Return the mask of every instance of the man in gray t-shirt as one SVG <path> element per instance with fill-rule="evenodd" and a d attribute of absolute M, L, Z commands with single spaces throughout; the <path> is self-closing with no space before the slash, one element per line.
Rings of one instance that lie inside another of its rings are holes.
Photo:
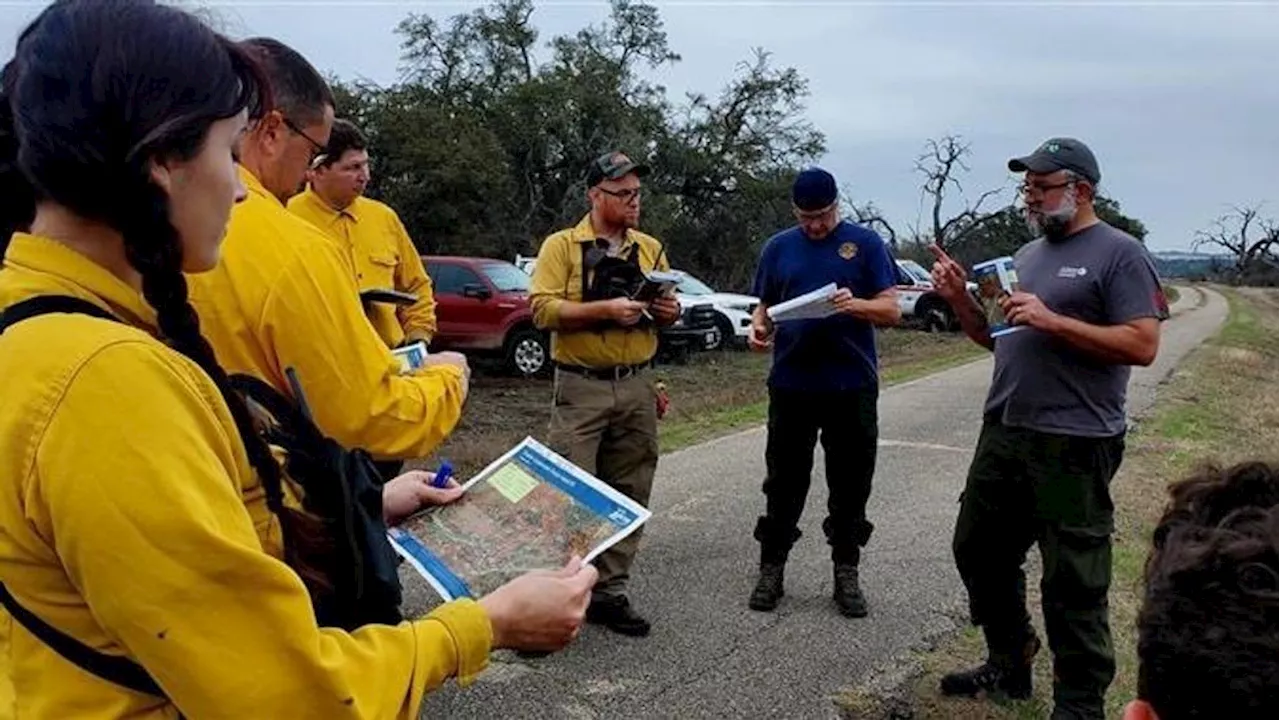
<path fill-rule="evenodd" d="M 1040 237 L 1014 255 L 1018 287 L 999 301 L 1015 331 L 992 338 L 983 311 L 965 289 L 966 272 L 937 247 L 933 276 L 938 293 L 949 301 L 969 338 L 995 352 L 995 368 L 981 433 L 963 493 L 953 543 L 957 567 L 968 592 L 972 623 L 983 628 L 989 653 L 985 664 L 943 676 L 941 690 L 954 696 L 993 693 L 1026 698 L 1031 692 L 1031 661 L 1040 646 L 1026 609 L 1023 564 L 1031 543 L 1038 543 L 1043 562 L 1043 608 L 1049 645 L 1054 657 L 1054 720 L 1103 718 L 1105 691 L 1116 672 L 1107 612 L 1113 521 L 1109 484 L 1120 464 L 1124 448 L 1126 388 L 1132 365 L 1150 365 L 1158 351 L 1160 323 L 1169 313 L 1154 265 L 1143 245 L 1129 235 L 1099 220 L 1092 208 L 1101 174 L 1092 152 L 1077 139 L 1057 138 L 1046 141 L 1031 155 L 1009 161 L 1011 171 L 1026 173 L 1022 188 L 1028 224 Z"/>
<path fill-rule="evenodd" d="M 1000 338 L 995 344 L 995 369 L 986 411 L 997 416 L 1005 425 L 1086 437 L 1111 437 L 1122 433 L 1126 428 L 1125 408 L 1126 390 L 1131 370 L 1129 364 L 1072 343 L 1069 338 L 1049 332 L 1023 330 Z M 1051 241 L 1042 237 L 1022 247 L 1014 257 L 1020 289 L 1036 297 L 1055 312 L 1094 326 L 1117 326 L 1147 318 L 1162 318 L 1167 310 L 1155 266 L 1144 246 L 1126 233 L 1100 221 L 1071 235 L 1068 241 Z M 1149 365 L 1150 358 L 1134 357 L 1134 364 Z M 1156 346 L 1153 341 L 1149 347 L 1153 358 Z"/>

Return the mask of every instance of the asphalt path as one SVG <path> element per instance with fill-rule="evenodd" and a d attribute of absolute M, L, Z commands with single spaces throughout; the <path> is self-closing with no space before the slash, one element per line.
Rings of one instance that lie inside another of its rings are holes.
<path fill-rule="evenodd" d="M 820 450 L 800 539 L 787 566 L 786 596 L 775 613 L 752 613 L 745 604 L 755 579 L 759 549 L 750 535 L 764 502 L 760 491 L 765 433 L 755 428 L 662 457 L 652 501 L 653 512 L 633 572 L 630 594 L 637 608 L 655 623 L 651 637 L 628 639 L 590 625 L 565 652 L 539 659 L 521 659 L 508 652 L 495 652 L 490 668 L 468 689 L 447 686 L 428 696 L 421 717 L 480 718 L 835 718 L 835 695 L 863 683 L 891 680 L 903 660 L 941 634 L 954 630 L 964 595 L 950 555 L 950 541 L 959 495 L 980 424 L 980 411 L 989 383 L 992 361 L 985 359 L 883 390 L 880 402 L 881 444 L 869 515 L 877 527 L 862 560 L 863 587 L 872 611 L 867 619 L 844 619 L 833 606 L 830 558 L 820 526 L 827 502 Z M 1184 356 L 1216 331 L 1227 315 L 1226 301 L 1216 292 L 1183 287 L 1164 330 L 1157 362 L 1133 372 L 1129 398 L 1130 416 L 1138 421 L 1153 405 L 1157 388 Z M 416 578 L 407 578 L 407 609 L 419 612 L 431 603 L 429 589 Z"/>

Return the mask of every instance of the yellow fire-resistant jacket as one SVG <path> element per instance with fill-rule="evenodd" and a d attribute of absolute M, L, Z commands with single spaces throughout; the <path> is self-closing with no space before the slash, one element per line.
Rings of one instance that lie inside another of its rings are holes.
<path fill-rule="evenodd" d="M 179 708 L 188 718 L 416 718 L 422 696 L 452 675 L 466 682 L 485 667 L 492 639 L 490 623 L 478 603 L 450 602 L 426 617 L 394 626 L 369 625 L 353 633 L 317 627 L 305 586 L 279 556 L 280 537 L 226 406 L 213 382 L 196 364 L 154 339 L 155 315 L 134 289 L 85 257 L 49 239 L 15 235 L 0 273 L 0 308 L 36 295 L 71 294 L 108 310 L 124 323 L 68 314 L 46 315 L 16 324 L 0 335 L 0 373 L 4 386 L 0 415 L 0 579 L 20 604 L 46 622 L 101 652 L 128 656 L 145 667 L 177 705 L 121 688 L 71 665 L 0 609 L 0 718 L 77 720 L 174 718 Z"/>

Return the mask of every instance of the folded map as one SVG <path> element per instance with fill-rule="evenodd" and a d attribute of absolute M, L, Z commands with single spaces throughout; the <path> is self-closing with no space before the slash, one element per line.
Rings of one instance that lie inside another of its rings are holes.
<path fill-rule="evenodd" d="M 425 510 L 388 531 L 393 547 L 447 601 L 463 597 L 479 598 L 521 574 L 536 569 L 559 569 L 575 555 L 587 562 L 628 535 L 649 519 L 650 511 L 529 437 L 464 484 L 464 495 L 454 503 Z"/>

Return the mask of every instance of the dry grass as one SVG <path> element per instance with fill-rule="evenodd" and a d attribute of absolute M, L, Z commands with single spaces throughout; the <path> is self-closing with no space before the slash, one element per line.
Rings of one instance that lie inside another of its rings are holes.
<path fill-rule="evenodd" d="M 767 396 L 765 383 L 770 363 L 768 354 L 729 351 L 694 354 L 686 365 L 659 365 L 654 373 L 666 383 L 672 402 L 671 411 L 660 425 L 660 443 L 664 453 L 764 422 Z M 413 465 L 429 467 L 448 457 L 460 478 L 471 476 L 527 436 L 544 440 L 551 408 L 551 382 L 544 378 L 527 379 L 504 377 L 480 366 L 474 375 L 466 414 L 453 434 L 435 456 Z M 883 381 L 888 385 L 933 372 L 979 356 L 982 351 L 959 334 L 931 334 L 912 330 L 892 329 L 881 332 L 879 342 Z"/>
<path fill-rule="evenodd" d="M 1196 463 L 1212 460 L 1225 464 L 1256 458 L 1277 462 L 1277 391 L 1277 325 L 1275 293 L 1226 291 L 1232 307 L 1228 321 L 1216 338 L 1194 352 L 1165 386 L 1152 417 L 1130 436 L 1125 462 L 1112 487 L 1116 511 L 1111 617 L 1118 672 L 1108 696 L 1108 717 L 1118 717 L 1125 703 L 1134 697 L 1137 670 L 1134 625 L 1141 595 L 1141 574 L 1154 524 L 1164 506 L 1166 485 L 1189 474 Z M 874 698 L 860 697 L 850 718 L 901 717 L 988 720 L 1046 717 L 1051 707 L 1051 657 L 1046 647 L 1036 660 L 1036 694 L 1030 701 L 1001 703 L 943 698 L 936 689 L 940 676 L 949 670 L 981 663 L 984 651 L 981 635 L 973 627 L 967 627 L 918 659 L 921 671 L 907 686 Z M 1043 626 L 1038 615 L 1038 563 L 1033 559 L 1028 570 L 1028 601 L 1043 637 Z"/>

